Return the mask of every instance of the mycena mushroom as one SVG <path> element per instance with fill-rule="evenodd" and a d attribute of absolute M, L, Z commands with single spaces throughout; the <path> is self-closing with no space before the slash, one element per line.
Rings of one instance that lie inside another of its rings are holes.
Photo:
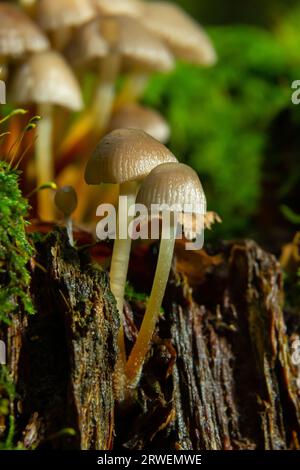
<path fill-rule="evenodd" d="M 19 104 L 28 104 L 32 103 L 37 104 L 37 109 L 38 113 L 42 118 L 38 126 L 38 137 L 36 145 L 36 162 L 37 184 L 39 186 L 54 179 L 54 167 L 52 143 L 53 125 L 53 113 L 55 105 L 61 106 L 74 111 L 79 111 L 83 105 L 80 88 L 72 71 L 64 59 L 60 54 L 53 51 L 47 51 L 32 55 L 27 61 L 20 65 L 16 71 L 11 85 L 10 94 L 12 102 Z M 46 221 L 53 220 L 53 207 L 50 202 L 47 193 L 44 191 L 38 193 L 38 204 L 40 217 Z"/>
<path fill-rule="evenodd" d="M 150 172 L 154 168 L 162 163 L 171 162 L 177 162 L 176 158 L 166 147 L 144 132 L 140 130 L 130 129 L 120 129 L 112 132 L 103 138 L 98 145 L 86 168 L 85 177 L 87 184 L 94 185 L 98 185 L 101 183 L 119 184 L 119 196 L 127 196 L 127 201 L 128 207 L 132 206 L 135 202 L 136 196 L 140 183 Z M 124 294 L 127 275 L 131 245 L 131 241 L 127 232 L 126 239 L 115 239 L 110 271 L 110 277 L 111 289 L 116 299 L 119 313 L 122 321 L 123 311 Z M 126 358 L 123 331 L 123 326 L 121 326 L 119 338 L 119 344 L 120 354 L 124 362 Z"/>
<path fill-rule="evenodd" d="M 206 209 L 205 195 L 199 178 L 195 171 L 186 165 L 177 163 L 166 163 L 155 168 L 144 181 L 137 196 L 137 204 L 144 204 L 150 212 L 153 204 L 162 207 L 162 215 L 168 214 L 171 226 L 166 232 L 162 231 L 158 260 L 151 293 L 141 327 L 125 367 L 126 383 L 125 396 L 130 394 L 138 384 L 143 365 L 151 344 L 152 337 L 158 320 L 171 268 L 176 236 L 177 218 L 179 223 L 182 219 L 181 215 L 188 212 L 192 215 L 204 216 Z M 202 230 L 201 223 L 198 230 Z"/>

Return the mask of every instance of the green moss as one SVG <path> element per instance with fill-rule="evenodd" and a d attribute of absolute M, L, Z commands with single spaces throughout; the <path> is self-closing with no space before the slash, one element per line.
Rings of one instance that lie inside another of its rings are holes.
<path fill-rule="evenodd" d="M 1 428 L 0 441 L 0 450 L 10 450 L 14 449 L 14 442 L 15 426 L 14 419 L 10 412 L 11 406 L 15 398 L 15 388 L 7 370 L 5 366 L 0 366 L 0 421 Z"/>
<path fill-rule="evenodd" d="M 189 164 L 199 172 L 207 197 L 209 210 L 215 210 L 223 220 L 223 224 L 215 227 L 213 232 L 218 237 L 249 236 L 249 227 L 259 207 L 263 189 L 263 181 L 267 176 L 264 168 L 268 160 L 268 152 L 273 140 L 269 130 L 283 110 L 289 109 L 292 114 L 295 110 L 291 103 L 291 84 L 294 79 L 299 77 L 299 71 L 287 56 L 285 47 L 272 33 L 248 26 L 213 27 L 209 32 L 217 51 L 219 59 L 216 66 L 206 69 L 180 63 L 174 73 L 155 77 L 151 82 L 144 99 L 145 103 L 160 110 L 171 124 L 171 136 L 170 147 L 180 160 Z M 272 147 L 272 162 L 275 158 L 274 153 Z M 290 173 L 295 173 L 293 166 Z"/>
<path fill-rule="evenodd" d="M 30 275 L 26 266 L 34 252 L 26 237 L 25 228 L 26 224 L 25 219 L 28 209 L 28 202 L 23 198 L 18 184 L 19 174 L 16 170 L 10 168 L 6 162 L 0 161 L 0 323 L 8 324 L 14 312 L 21 306 L 27 314 L 35 313 L 29 292 Z"/>

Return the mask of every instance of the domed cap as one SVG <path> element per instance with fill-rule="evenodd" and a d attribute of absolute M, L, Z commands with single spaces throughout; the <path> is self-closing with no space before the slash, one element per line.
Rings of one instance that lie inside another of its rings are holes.
<path fill-rule="evenodd" d="M 140 16 L 141 12 L 141 2 L 136 0 L 94 0 L 98 8 L 100 13 L 104 15 L 118 15 L 131 16 L 135 17 Z"/>
<path fill-rule="evenodd" d="M 97 18 L 80 27 L 73 36 L 65 52 L 65 54 L 70 61 L 75 65 L 83 65 L 97 61 L 109 54 L 109 46 L 105 36 L 105 20 Z"/>
<path fill-rule="evenodd" d="M 31 56 L 28 61 L 23 64 L 17 69 L 12 83 L 10 96 L 12 101 L 19 104 L 36 103 L 59 105 L 75 111 L 80 110 L 83 104 L 79 85 L 71 69 L 63 58 L 59 53 L 52 51 L 48 51 Z"/>
<path fill-rule="evenodd" d="M 39 23 L 44 30 L 49 31 L 72 26 L 78 26 L 96 17 L 97 11 L 92 1 L 93 0 L 39 0 L 37 7 L 37 18 Z"/>
<path fill-rule="evenodd" d="M 127 17 L 118 17 L 116 19 L 119 29 L 119 38 L 117 46 L 117 50 L 122 56 L 125 69 L 134 68 L 150 71 L 169 71 L 173 69 L 174 65 L 174 59 L 172 54 L 162 41 L 140 24 L 139 20 Z"/>
<path fill-rule="evenodd" d="M 63 186 L 62 188 L 58 189 L 55 195 L 55 203 L 57 207 L 65 216 L 69 216 L 76 210 L 78 202 L 77 195 L 73 187 L 71 186 Z"/>
<path fill-rule="evenodd" d="M 163 2 L 147 3 L 143 3 L 143 14 L 141 21 L 151 32 L 156 34 L 160 38 L 165 41 L 175 55 L 184 60 L 201 65 L 211 65 L 215 63 L 217 58 L 214 48 L 209 38 L 200 25 L 190 17 L 179 7 L 168 2 Z"/>
<path fill-rule="evenodd" d="M 177 162 L 176 157 L 162 144 L 141 130 L 129 129 L 118 129 L 108 134 L 100 141 L 88 163 L 85 174 L 85 179 L 87 184 L 114 183 L 120 184 L 131 181 L 137 181 L 146 177 L 150 172 L 154 168 L 162 163 L 169 162 Z"/>
<path fill-rule="evenodd" d="M 160 205 L 165 204 L 171 207 L 176 205 L 182 211 L 204 214 L 206 210 L 206 198 L 199 178 L 196 172 L 187 165 L 178 163 L 166 163 L 155 167 L 144 181 L 137 196 L 137 202 L 146 206 L 150 210 L 152 204 Z M 186 210 L 186 205 L 191 205 L 189 211 Z"/>
<path fill-rule="evenodd" d="M 29 52 L 36 52 L 45 50 L 49 48 L 49 42 L 48 40 L 33 21 L 17 7 L 11 4 L 4 2 L 0 2 L 0 56 L 8 57 L 11 56 L 19 56 Z"/>
<path fill-rule="evenodd" d="M 116 129 L 124 128 L 141 129 L 160 142 L 164 144 L 169 140 L 170 134 L 170 127 L 164 118 L 156 111 L 146 107 L 136 104 L 129 104 L 124 106 L 113 114 L 112 118 L 109 125 L 109 130 L 112 131 Z"/>

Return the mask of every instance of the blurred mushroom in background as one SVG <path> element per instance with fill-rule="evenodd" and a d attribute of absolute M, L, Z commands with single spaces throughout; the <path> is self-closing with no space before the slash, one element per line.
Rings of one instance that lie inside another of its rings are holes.
<path fill-rule="evenodd" d="M 217 59 L 216 53 L 212 43 L 202 27 L 181 8 L 173 3 L 161 1 L 163 2 L 143 2 L 143 13 L 141 17 L 141 21 L 152 33 L 157 35 L 162 40 L 166 43 L 176 57 L 185 61 L 204 66 L 210 66 L 215 64 Z"/>
<path fill-rule="evenodd" d="M 63 107 L 73 111 L 79 111 L 83 106 L 80 88 L 72 71 L 64 59 L 59 53 L 52 51 L 48 51 L 33 55 L 21 65 L 17 69 L 11 83 L 10 92 L 10 98 L 12 103 L 19 104 L 28 104 L 33 103 L 37 105 L 37 112 L 42 118 L 38 126 L 38 135 L 36 145 L 36 171 L 37 185 L 40 186 L 54 179 L 53 133 L 53 109 L 55 105 Z M 48 221 L 54 220 L 54 208 L 47 191 L 42 191 L 38 193 L 38 208 L 41 219 Z"/>
<path fill-rule="evenodd" d="M 25 54 L 43 51 L 49 49 L 50 44 L 47 38 L 36 24 L 18 7 L 6 2 L 0 2 L 0 66 L 2 77 L 7 77 L 7 64 L 11 61 L 22 58 Z"/>
<path fill-rule="evenodd" d="M 97 11 L 92 0 L 40 0 L 37 4 L 37 20 L 41 27 L 50 34 L 54 47 L 59 50 L 63 49 L 66 45 L 70 38 L 73 28 L 77 27 L 87 22 L 97 16 Z"/>
<path fill-rule="evenodd" d="M 166 120 L 156 111 L 150 108 L 139 105 L 135 103 L 131 103 L 126 105 L 115 112 L 112 117 L 107 130 L 110 132 L 116 129 L 125 128 L 141 129 L 154 138 L 164 144 L 168 142 L 170 135 L 170 128 Z"/>

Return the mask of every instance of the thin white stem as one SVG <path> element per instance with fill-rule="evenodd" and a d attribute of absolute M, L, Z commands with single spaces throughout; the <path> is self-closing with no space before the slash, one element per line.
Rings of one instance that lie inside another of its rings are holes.
<path fill-rule="evenodd" d="M 171 234 L 170 238 L 166 239 L 161 239 L 159 254 L 155 276 L 150 297 L 140 330 L 137 338 L 129 357 L 125 367 L 126 385 L 125 395 L 129 396 L 137 385 L 139 381 L 146 355 L 148 353 L 155 328 L 160 315 L 160 311 L 171 268 L 175 242 L 175 233 Z"/>
<path fill-rule="evenodd" d="M 123 328 L 123 310 L 125 289 L 128 269 L 131 246 L 131 239 L 128 234 L 128 225 L 130 222 L 128 215 L 128 208 L 135 203 L 137 190 L 137 183 L 135 182 L 120 184 L 120 196 L 127 196 L 127 214 L 118 214 L 118 218 L 125 216 L 127 219 L 127 234 L 126 239 L 120 239 L 118 232 L 117 237 L 114 243 L 110 272 L 110 281 L 111 289 L 116 299 L 121 321 L 120 335 L 120 353 L 125 362 L 126 359 Z M 116 231 L 119 232 L 119 223 Z"/>
<path fill-rule="evenodd" d="M 73 222 L 71 217 L 66 217 L 65 221 L 66 225 L 67 232 L 70 245 L 73 247 L 74 247 L 73 227 Z"/>
<path fill-rule="evenodd" d="M 120 318 L 120 325 L 118 337 L 118 344 L 119 352 L 115 370 L 114 381 L 115 393 L 116 397 L 120 402 L 123 398 L 124 391 L 126 354 L 124 330 L 124 319 L 123 312 L 125 291 L 131 248 L 131 239 L 128 233 L 128 226 L 131 220 L 128 216 L 128 208 L 135 203 L 138 186 L 136 182 L 127 183 L 121 184 L 119 194 L 127 197 L 127 214 L 121 214 L 119 209 L 118 218 L 126 216 L 127 223 L 126 221 L 127 233 L 126 239 L 120 239 L 119 234 L 120 227 L 118 222 L 117 231 L 117 237 L 114 243 L 110 272 L 110 282 L 111 290 L 115 297 Z"/>
<path fill-rule="evenodd" d="M 39 187 L 48 182 L 53 181 L 54 177 L 54 170 L 52 145 L 53 129 L 53 120 L 52 115 L 53 109 L 51 104 L 39 104 L 38 109 L 38 113 L 42 118 L 38 126 L 38 134 L 36 146 L 36 168 L 37 186 Z M 49 190 L 38 191 L 38 211 L 41 219 L 47 221 L 54 221 L 54 206 L 49 196 Z"/>

